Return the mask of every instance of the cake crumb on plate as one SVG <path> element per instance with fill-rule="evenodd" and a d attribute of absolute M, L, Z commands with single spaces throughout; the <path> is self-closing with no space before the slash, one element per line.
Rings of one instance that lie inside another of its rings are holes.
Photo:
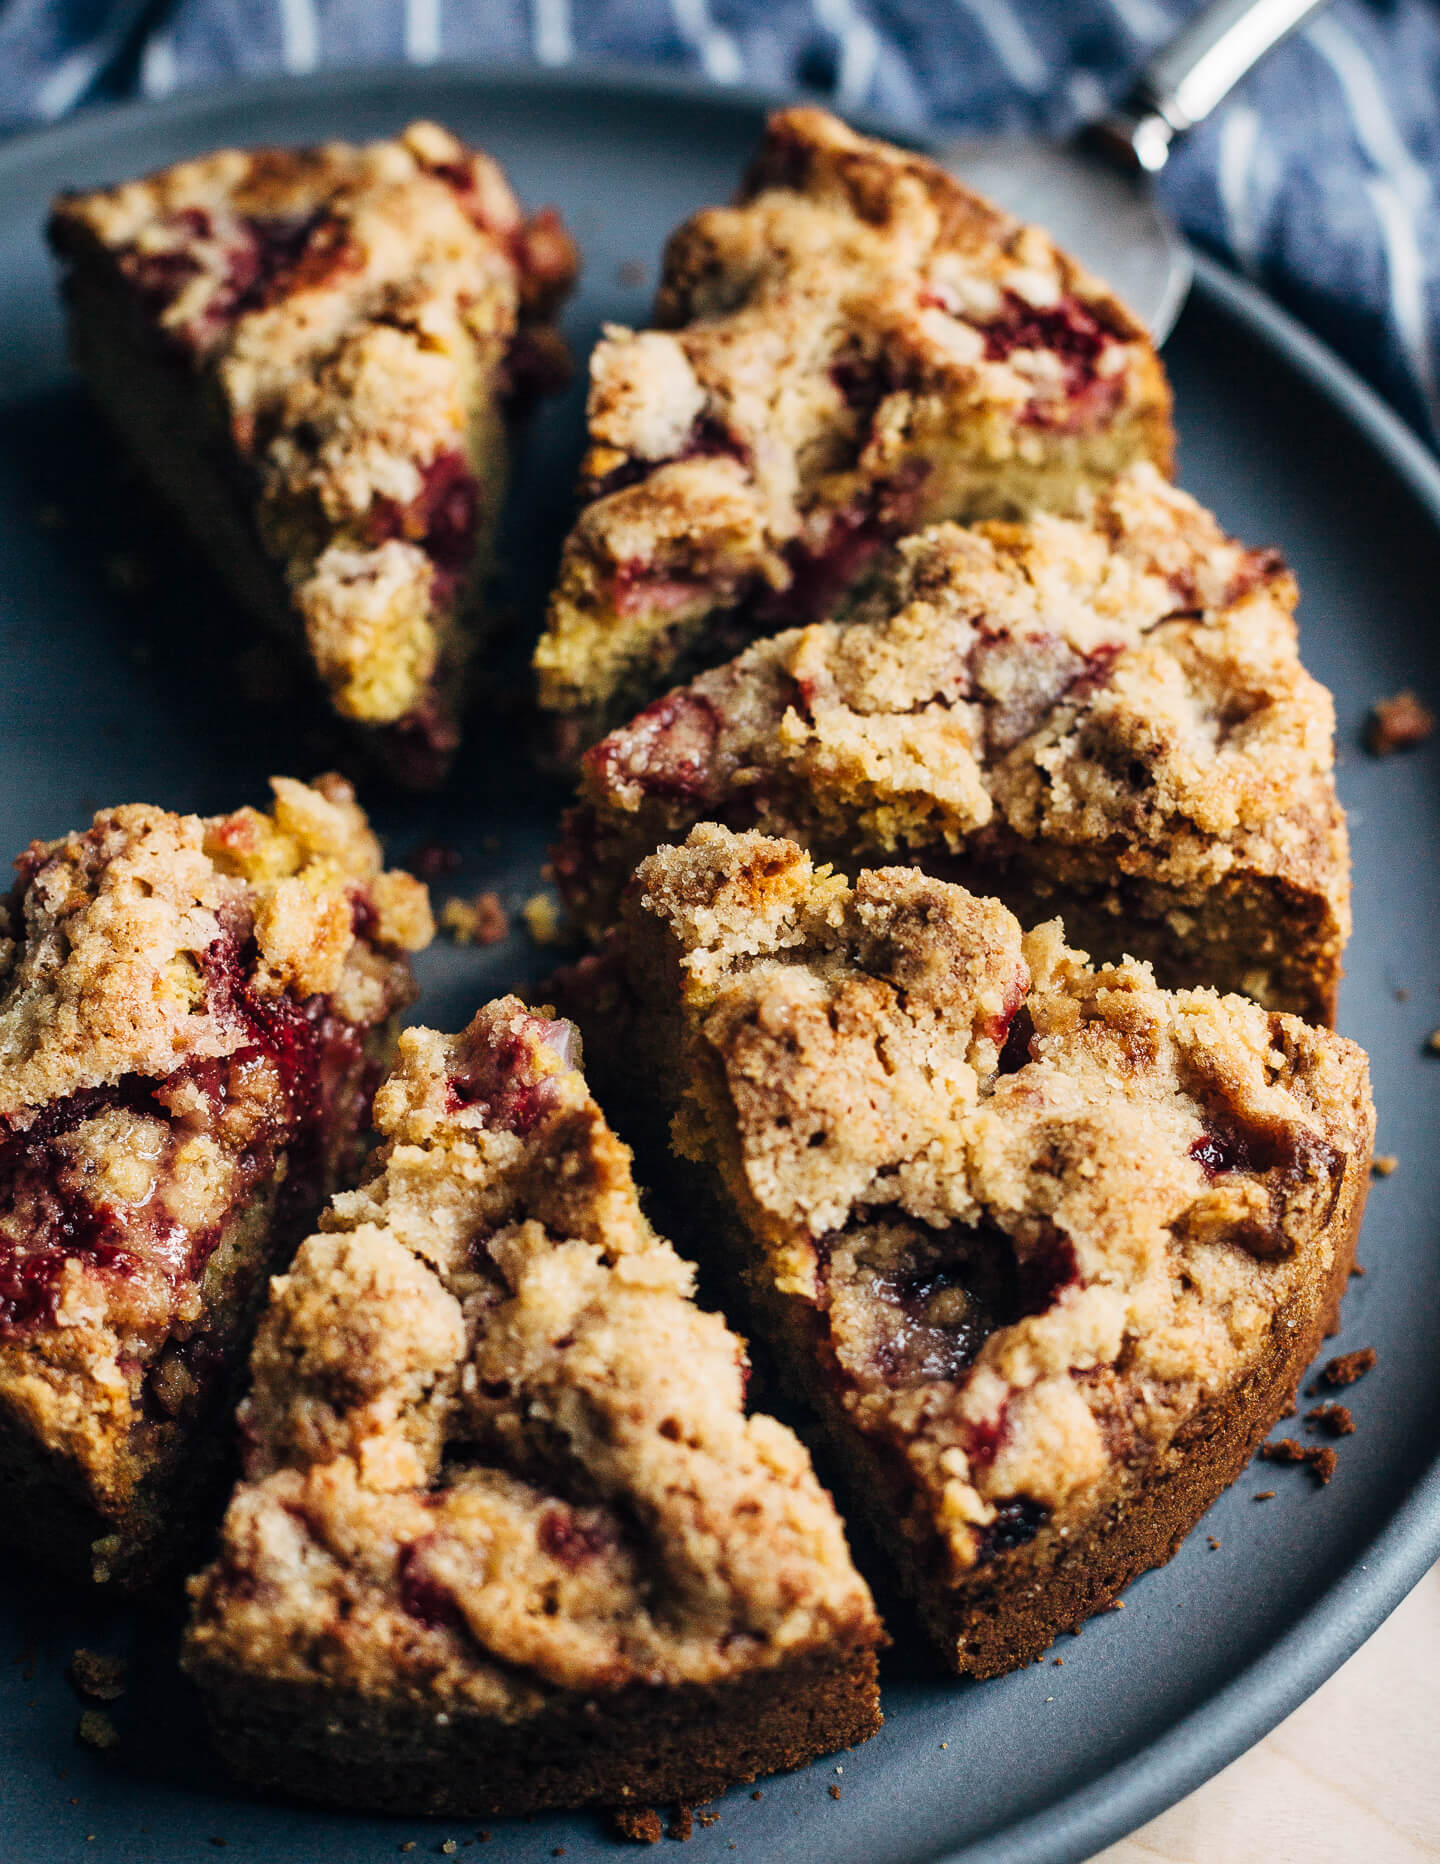
<path fill-rule="evenodd" d="M 91 1709 L 82 1713 L 77 1731 L 79 1739 L 86 1745 L 98 1750 L 109 1750 L 119 1745 L 120 1738 L 119 1733 L 110 1715 L 104 1711 Z"/>
<path fill-rule="evenodd" d="M 1306 1421 L 1315 1425 L 1334 1438 L 1352 1434 L 1355 1428 L 1353 1416 L 1348 1407 L 1338 1403 L 1325 1403 L 1306 1412 Z"/>
<path fill-rule="evenodd" d="M 508 916 L 498 895 L 492 891 L 484 891 L 471 898 L 451 897 L 441 907 L 440 924 L 456 944 L 487 946 L 503 941 L 509 934 L 510 929 Z"/>
<path fill-rule="evenodd" d="M 1374 1367 L 1377 1359 L 1375 1349 L 1368 1347 L 1335 1356 L 1322 1368 L 1319 1377 L 1319 1384 L 1331 1388 L 1348 1386 L 1363 1376 Z"/>
<path fill-rule="evenodd" d="M 1334 1449 L 1326 1445 L 1304 1444 L 1288 1438 L 1260 1445 L 1259 1455 L 1264 1460 L 1277 1463 L 1301 1464 L 1307 1467 L 1321 1486 L 1328 1484 L 1334 1473 L 1338 1459 Z"/>
<path fill-rule="evenodd" d="M 73 1685 L 80 1694 L 97 1701 L 113 1701 L 124 1694 L 127 1665 L 125 1657 L 107 1656 L 80 1646 L 73 1653 L 69 1674 Z"/>
<path fill-rule="evenodd" d="M 1428 740 L 1435 728 L 1435 715 L 1413 691 L 1405 690 L 1391 697 L 1377 701 L 1370 715 L 1366 732 L 1366 747 L 1376 757 L 1386 756 L 1395 751 L 1412 748 Z"/>

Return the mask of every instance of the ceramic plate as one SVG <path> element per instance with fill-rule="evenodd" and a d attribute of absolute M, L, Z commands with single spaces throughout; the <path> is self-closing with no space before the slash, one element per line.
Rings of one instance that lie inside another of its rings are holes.
<path fill-rule="evenodd" d="M 1375 1187 L 1337 1349 L 1374 1345 L 1379 1366 L 1348 1398 L 1359 1422 L 1325 1491 L 1300 1470 L 1261 1466 L 1222 1498 L 1169 1566 L 1130 1587 L 1124 1608 L 1061 1640 L 1052 1663 L 976 1687 L 945 1677 L 898 1612 L 885 1675 L 886 1729 L 864 1748 L 719 1802 L 686 1856 L 835 1864 L 1081 1859 L 1161 1809 L 1255 1741 L 1345 1659 L 1440 1553 L 1440 1248 L 1440 1060 L 1425 1044 L 1440 1019 L 1440 743 L 1377 763 L 1358 748 L 1370 703 L 1407 685 L 1439 699 L 1440 469 L 1345 368 L 1252 289 L 1202 263 L 1194 295 L 1165 353 L 1176 386 L 1182 481 L 1248 541 L 1281 545 L 1301 578 L 1304 658 L 1337 695 L 1341 793 L 1353 826 L 1357 913 L 1340 1025 L 1373 1055 L 1381 1150 L 1398 1155 L 1398 1171 Z M 529 203 L 558 203 L 580 243 L 586 270 L 567 327 L 582 356 L 604 320 L 643 321 L 664 236 L 692 208 L 727 197 L 760 132 L 765 100 L 652 82 L 438 69 L 271 83 L 86 116 L 0 152 L 0 850 L 81 825 L 100 804 L 138 800 L 210 812 L 261 799 L 269 771 L 311 774 L 328 754 L 311 721 L 251 704 L 246 639 L 210 584 L 145 517 L 64 360 L 61 322 L 41 233 L 52 191 L 116 179 L 227 143 L 374 137 L 430 114 L 496 153 Z M 14 1859 L 157 1863 L 208 1856 L 337 1864 L 455 1848 L 494 1861 L 616 1858 L 618 1845 L 590 1815 L 478 1827 L 325 1815 L 255 1802 L 228 1786 L 199 1732 L 197 1706 L 173 1672 L 173 1622 L 88 1606 L 18 1569 L 4 1569 L 0 1611 L 10 1663 L 0 1677 L 2 1851 Z M 432 802 L 377 810 L 392 856 L 438 839 L 465 857 L 440 892 L 494 887 L 515 907 L 538 888 L 543 846 L 564 792 L 533 774 L 509 699 L 522 674 L 502 669 L 449 791 Z M 508 542 L 518 626 L 531 631 L 568 508 L 581 437 L 582 384 L 536 427 L 519 476 Z M 455 1028 L 494 990 L 543 971 L 545 959 L 519 939 L 481 951 L 440 944 L 420 961 L 425 1020 Z M 132 1652 L 132 1687 L 116 1708 L 123 1744 L 103 1756 L 79 1747 L 65 1664 L 78 1643 Z"/>

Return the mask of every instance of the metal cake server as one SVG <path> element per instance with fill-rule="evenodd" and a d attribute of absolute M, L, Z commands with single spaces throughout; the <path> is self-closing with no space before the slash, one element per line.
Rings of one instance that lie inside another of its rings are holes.
<path fill-rule="evenodd" d="M 1062 145 L 1025 137 L 964 140 L 942 148 L 939 158 L 968 184 L 1024 219 L 1038 224 L 1109 284 L 1147 326 L 1158 345 L 1170 333 L 1189 290 L 1192 269 L 1185 242 L 1156 199 L 1149 179 L 1165 166 L 1173 141 L 1204 120 L 1261 58 L 1328 0 L 1215 0 L 1151 59 L 1121 104 Z"/>

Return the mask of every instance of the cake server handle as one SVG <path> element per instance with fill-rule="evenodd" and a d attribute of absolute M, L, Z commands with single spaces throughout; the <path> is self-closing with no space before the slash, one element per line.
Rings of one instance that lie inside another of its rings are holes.
<path fill-rule="evenodd" d="M 1087 128 L 1085 136 L 1127 167 L 1154 172 L 1164 167 L 1173 140 L 1203 121 L 1265 54 L 1301 25 L 1329 0 L 1215 0 L 1151 58 L 1120 105 Z"/>

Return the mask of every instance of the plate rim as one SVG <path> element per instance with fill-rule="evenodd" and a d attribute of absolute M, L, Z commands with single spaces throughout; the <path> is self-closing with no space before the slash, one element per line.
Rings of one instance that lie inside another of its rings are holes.
<path fill-rule="evenodd" d="M 1366 1545 L 1362 1556 L 1311 1603 L 1285 1633 L 1227 1684 L 1128 1758 L 1077 1789 L 1062 1793 L 1014 1824 L 933 1856 L 931 1864 L 1080 1864 L 1183 1798 L 1261 1740 L 1354 1654 L 1440 1557 L 1440 1450 L 1439 1444 L 1409 1494 Z M 443 59 L 424 66 L 393 62 L 332 67 L 308 73 L 247 77 L 181 89 L 164 98 L 139 98 L 85 105 L 58 122 L 22 130 L 0 146 L 0 184 L 64 151 L 105 144 L 137 117 L 156 127 L 297 97 L 463 84 L 505 90 L 602 96 L 614 104 L 639 93 L 651 102 L 681 101 L 721 112 L 757 113 L 802 102 L 833 109 L 828 100 L 754 85 L 720 86 L 702 77 L 605 60 L 556 68 L 479 59 Z M 1367 439 L 1424 509 L 1440 537 L 1440 461 L 1412 428 L 1342 358 L 1253 282 L 1193 246 L 1194 291 L 1273 350 Z M 870 111 L 835 111 L 862 130 L 932 154 L 941 137 Z"/>

